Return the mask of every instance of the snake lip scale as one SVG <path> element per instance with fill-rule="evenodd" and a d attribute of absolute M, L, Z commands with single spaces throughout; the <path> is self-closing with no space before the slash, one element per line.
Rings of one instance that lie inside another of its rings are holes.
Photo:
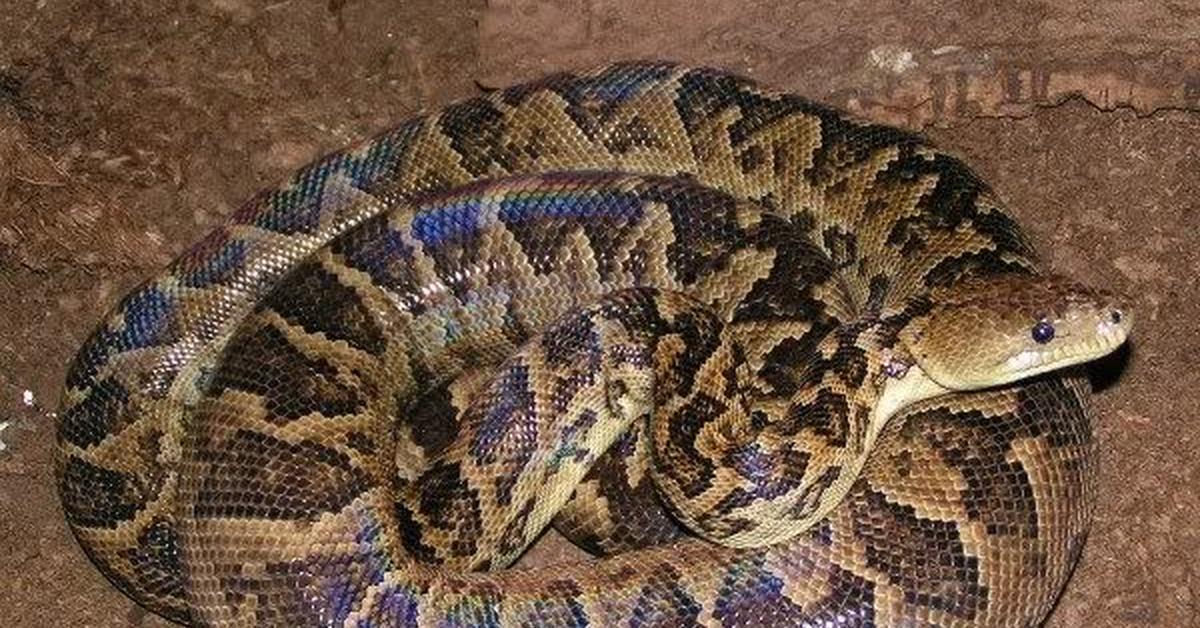
<path fill-rule="evenodd" d="M 57 481 L 66 519 L 84 551 L 117 587 L 150 610 L 179 623 L 201 626 L 1029 626 L 1043 622 L 1079 557 L 1094 509 L 1096 453 L 1084 364 L 1117 349 L 1133 328 L 1128 299 L 1046 271 L 996 194 L 964 164 L 911 132 L 868 122 L 721 70 L 639 60 L 551 76 L 449 105 L 318 160 L 247 202 L 221 226 L 120 301 L 81 348 L 68 372 L 58 426 Z M 598 556 L 593 561 L 531 569 L 506 569 L 550 526 Z"/>

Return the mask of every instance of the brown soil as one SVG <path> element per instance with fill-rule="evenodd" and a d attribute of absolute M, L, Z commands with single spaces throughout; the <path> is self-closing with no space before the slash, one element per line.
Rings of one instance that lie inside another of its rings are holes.
<path fill-rule="evenodd" d="M 186 0 L 177 2 L 44 1 L 8 3 L 0 17 L 0 295 L 0 405 L 0 540 L 0 626 L 160 626 L 166 623 L 129 603 L 90 566 L 64 526 L 52 480 L 53 415 L 67 361 L 101 315 L 120 295 L 218 223 L 246 197 L 317 155 L 448 100 L 548 70 L 629 57 L 665 57 L 722 65 L 879 119 L 924 128 L 939 144 L 968 158 L 1008 201 L 1054 266 L 1081 279 L 1133 294 L 1139 318 L 1132 349 L 1114 359 L 1096 400 L 1103 463 L 1100 505 L 1085 556 L 1050 622 L 1050 626 L 1200 626 L 1198 435 L 1192 429 L 1200 404 L 1200 375 L 1190 359 L 1198 353 L 1200 132 L 1199 10 L 1182 3 L 1060 1 L 910 3 L 904 0 L 813 3 L 650 2 L 497 0 L 488 6 L 464 2 Z M 567 550 L 550 539 L 526 561 L 553 560 Z"/>

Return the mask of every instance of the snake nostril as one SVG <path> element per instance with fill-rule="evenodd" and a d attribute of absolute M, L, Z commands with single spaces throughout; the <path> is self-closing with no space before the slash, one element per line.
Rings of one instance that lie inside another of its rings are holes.
<path fill-rule="evenodd" d="M 1123 317 L 1122 313 L 1119 309 L 1115 309 L 1110 312 L 1110 317 L 1113 324 L 1118 324 L 1122 321 Z"/>

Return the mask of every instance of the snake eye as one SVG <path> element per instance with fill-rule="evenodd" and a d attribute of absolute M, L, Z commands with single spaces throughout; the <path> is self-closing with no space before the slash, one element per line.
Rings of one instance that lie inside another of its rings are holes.
<path fill-rule="evenodd" d="M 1055 335 L 1055 329 L 1052 323 L 1042 320 L 1037 322 L 1031 331 L 1031 335 L 1034 341 L 1040 344 L 1045 344 L 1051 341 Z"/>

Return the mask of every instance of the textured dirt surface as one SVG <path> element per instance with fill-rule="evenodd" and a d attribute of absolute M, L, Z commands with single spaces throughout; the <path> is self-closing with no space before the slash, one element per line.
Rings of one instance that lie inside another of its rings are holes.
<path fill-rule="evenodd" d="M 1050 626 L 1200 626 L 1200 538 L 1196 420 L 1200 386 L 1197 370 L 1200 245 L 1200 68 L 1196 68 L 1200 11 L 1183 2 L 1017 2 L 999 10 L 990 2 L 727 3 L 526 2 L 452 3 L 443 2 L 190 0 L 163 8 L 152 2 L 9 2 L 0 20 L 0 443 L 0 626 L 165 626 L 123 598 L 87 562 L 63 524 L 52 480 L 53 415 L 67 361 L 101 315 L 121 294 L 221 221 L 246 197 L 317 155 L 380 129 L 408 114 L 554 68 L 632 57 L 669 57 L 721 65 L 889 122 L 924 128 L 940 145 L 964 156 L 999 190 L 1056 268 L 1091 282 L 1133 294 L 1139 317 L 1133 348 L 1098 368 L 1098 437 L 1103 457 L 1100 507 L 1084 558 L 1052 618 Z M 526 564 L 578 555 L 549 538 L 525 559 Z"/>

